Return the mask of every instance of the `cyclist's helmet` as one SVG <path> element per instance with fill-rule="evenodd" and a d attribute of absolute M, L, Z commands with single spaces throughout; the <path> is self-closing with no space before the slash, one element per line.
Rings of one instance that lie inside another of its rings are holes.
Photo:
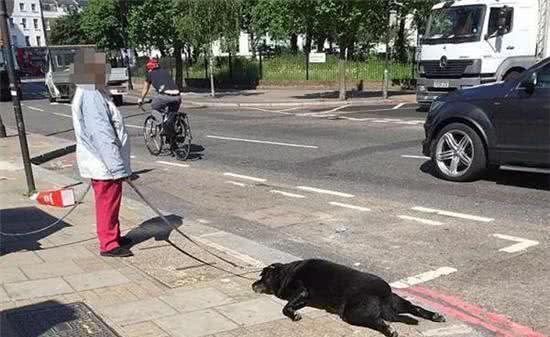
<path fill-rule="evenodd" d="M 151 71 L 159 67 L 159 65 L 157 59 L 154 58 L 150 58 L 146 64 L 146 69 L 147 71 Z"/>

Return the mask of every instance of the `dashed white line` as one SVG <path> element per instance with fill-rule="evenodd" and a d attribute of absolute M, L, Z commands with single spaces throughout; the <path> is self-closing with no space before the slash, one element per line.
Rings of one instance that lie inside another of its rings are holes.
<path fill-rule="evenodd" d="M 512 236 L 500 234 L 493 234 L 494 237 L 505 240 L 513 241 L 518 243 L 498 250 L 501 251 L 509 253 L 515 253 L 521 251 L 523 251 L 530 247 L 538 245 L 540 243 L 537 241 L 531 240 Z"/>
<path fill-rule="evenodd" d="M 398 215 L 397 217 L 404 220 L 409 220 L 417 222 L 428 225 L 435 226 L 440 226 L 444 224 L 441 222 L 415 217 L 404 215 Z"/>
<path fill-rule="evenodd" d="M 248 185 L 240 182 L 230 181 L 225 181 L 226 184 L 229 184 L 241 187 L 245 187 Z"/>
<path fill-rule="evenodd" d="M 442 267 L 435 270 L 426 272 L 415 276 L 410 277 L 390 283 L 391 287 L 400 289 L 407 288 L 411 286 L 419 284 L 433 280 L 439 277 L 451 274 L 457 272 L 457 269 L 450 267 Z"/>
<path fill-rule="evenodd" d="M 72 115 L 71 115 L 60 113 L 53 112 L 52 114 L 59 116 L 68 118 L 72 118 Z"/>
<path fill-rule="evenodd" d="M 363 212 L 365 212 L 372 211 L 369 208 L 353 205 L 343 203 L 335 202 L 329 202 L 330 205 L 341 207 L 355 210 Z"/>
<path fill-rule="evenodd" d="M 492 218 L 478 216 L 448 211 L 428 208 L 422 207 L 413 207 L 412 210 L 413 210 L 426 213 L 434 213 L 440 215 L 458 218 L 482 222 L 491 222 L 495 220 Z"/>
<path fill-rule="evenodd" d="M 163 161 L 156 161 L 156 163 L 161 164 L 172 166 L 187 168 L 191 166 L 187 164 L 174 163 L 172 162 Z"/>
<path fill-rule="evenodd" d="M 432 158 L 426 156 L 412 155 L 401 155 L 402 158 L 420 159 L 425 159 L 427 160 Z"/>
<path fill-rule="evenodd" d="M 249 180 L 257 182 L 266 182 L 266 179 L 243 175 L 232 173 L 227 172 L 222 175 L 227 176 L 243 179 L 248 180 Z"/>
<path fill-rule="evenodd" d="M 406 103 L 401 103 L 392 108 L 394 110 L 396 110 L 404 106 Z"/>
<path fill-rule="evenodd" d="M 337 196 L 347 198 L 352 198 L 355 196 L 351 194 L 334 191 L 305 186 L 297 186 L 298 189 L 306 191 L 312 192 Z"/>
<path fill-rule="evenodd" d="M 221 136 L 207 135 L 206 137 L 208 138 L 226 140 L 245 142 L 254 143 L 266 144 L 271 145 L 275 145 L 291 147 L 304 148 L 314 149 L 318 149 L 318 146 L 308 145 L 294 144 L 290 143 L 276 142 L 259 140 L 251 139 L 247 139 Z"/>
<path fill-rule="evenodd" d="M 138 158 L 134 155 L 131 155 L 130 157 L 131 159 L 135 159 Z"/>
<path fill-rule="evenodd" d="M 270 190 L 271 193 L 278 194 L 289 197 L 294 198 L 301 198 L 299 199 L 305 198 L 305 196 L 297 194 L 287 192 L 276 190 Z"/>
<path fill-rule="evenodd" d="M 40 108 L 30 106 L 26 105 L 24 106 L 27 107 L 27 108 L 32 110 L 39 111 L 43 112 L 44 110 Z"/>
<path fill-rule="evenodd" d="M 139 129 L 143 129 L 143 126 L 132 125 L 130 124 L 125 124 L 125 127 L 130 128 Z"/>

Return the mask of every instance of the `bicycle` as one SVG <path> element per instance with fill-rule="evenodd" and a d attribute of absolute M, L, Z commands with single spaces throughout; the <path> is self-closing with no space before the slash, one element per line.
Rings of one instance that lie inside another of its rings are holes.
<path fill-rule="evenodd" d="M 165 116 L 167 116 L 167 110 L 164 114 L 156 110 L 147 111 L 142 105 L 149 104 L 152 100 L 149 99 L 143 102 L 139 107 L 143 112 L 150 113 L 145 120 L 143 131 L 145 144 L 150 154 L 157 156 L 162 153 L 165 144 L 168 144 L 171 154 L 179 160 L 186 160 L 189 156 L 191 148 L 192 135 L 188 115 L 183 112 L 177 112 L 174 118 L 174 137 L 167 134 L 165 125 L 166 123 Z"/>

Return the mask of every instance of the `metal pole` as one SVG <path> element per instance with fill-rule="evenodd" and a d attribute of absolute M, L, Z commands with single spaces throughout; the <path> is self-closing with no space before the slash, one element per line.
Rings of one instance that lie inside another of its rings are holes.
<path fill-rule="evenodd" d="M 386 99 L 388 98 L 389 76 L 389 71 L 388 67 L 389 59 L 389 48 L 391 28 L 391 0 L 387 0 L 387 11 L 386 24 L 388 28 L 386 35 L 386 40 L 385 42 L 386 46 L 384 66 L 384 73 L 383 94 L 383 98 Z"/>
<path fill-rule="evenodd" d="M 8 28 L 8 20 L 9 20 L 6 3 L 6 0 L 0 0 L 0 31 L 3 33 L 4 41 L 7 46 L 7 53 L 6 58 L 8 62 L 8 67 L 7 67 L 10 84 L 10 91 L 14 108 L 22 156 L 26 177 L 29 195 L 35 192 L 36 189 L 31 165 L 29 152 L 24 122 L 21 109 L 20 98 L 18 94 L 18 85 L 15 84 L 19 82 L 15 69 L 15 65 L 12 50 L 11 39 Z"/>
<path fill-rule="evenodd" d="M 123 64 L 127 67 L 128 77 L 128 86 L 129 90 L 133 90 L 132 75 L 131 67 L 130 62 L 130 57 L 129 53 L 130 51 L 128 47 L 128 24 L 127 20 L 128 14 L 128 1 L 124 0 L 121 5 L 125 6 L 121 12 L 122 16 L 121 21 L 122 27 L 123 33 L 122 31 L 124 42 L 124 47 L 125 51 L 123 57 Z"/>

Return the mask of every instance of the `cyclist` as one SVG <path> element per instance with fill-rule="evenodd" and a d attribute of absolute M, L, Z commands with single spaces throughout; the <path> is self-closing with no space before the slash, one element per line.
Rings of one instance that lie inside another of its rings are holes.
<path fill-rule="evenodd" d="M 151 108 L 162 113 L 165 120 L 164 128 L 167 135 L 170 139 L 175 136 L 174 125 L 175 117 L 181 105 L 181 97 L 179 89 L 167 70 L 162 69 L 155 58 L 150 58 L 146 64 L 146 69 L 147 71 L 144 85 L 141 97 L 138 101 L 139 105 L 143 104 L 144 99 L 150 90 L 151 84 L 155 89 L 158 94 L 152 98 Z M 173 141 L 171 141 L 171 150 L 174 150 L 175 145 Z"/>

